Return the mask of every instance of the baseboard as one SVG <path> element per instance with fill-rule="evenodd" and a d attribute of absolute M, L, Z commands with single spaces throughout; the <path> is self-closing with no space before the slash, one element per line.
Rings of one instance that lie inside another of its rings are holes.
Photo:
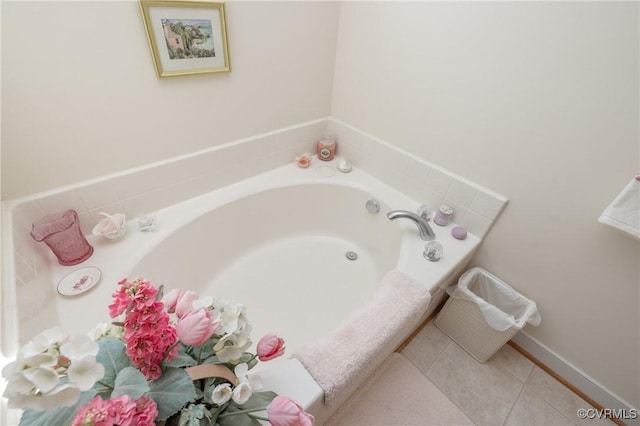
<path fill-rule="evenodd" d="M 640 410 L 617 396 L 579 369 L 571 364 L 546 346 L 524 332 L 519 332 L 511 341 L 548 369 L 558 379 L 578 391 L 585 400 L 598 408 L 611 409 L 615 413 L 626 413 L 628 417 L 637 417 L 635 418 L 622 418 L 618 424 L 640 426 Z"/>

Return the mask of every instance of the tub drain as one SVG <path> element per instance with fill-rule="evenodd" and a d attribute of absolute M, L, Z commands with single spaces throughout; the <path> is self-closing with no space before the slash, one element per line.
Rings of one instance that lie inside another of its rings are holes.
<path fill-rule="evenodd" d="M 353 261 L 357 260 L 358 256 L 358 254 L 352 251 L 348 251 L 345 256 L 348 260 Z"/>

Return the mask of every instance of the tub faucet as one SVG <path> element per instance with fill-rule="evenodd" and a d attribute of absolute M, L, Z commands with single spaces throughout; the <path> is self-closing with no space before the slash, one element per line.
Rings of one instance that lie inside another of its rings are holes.
<path fill-rule="evenodd" d="M 421 238 L 426 241 L 430 241 L 435 239 L 435 234 L 428 222 L 428 220 L 416 214 L 409 211 L 401 210 L 396 210 L 388 212 L 387 216 L 389 220 L 394 220 L 399 218 L 403 218 L 408 219 L 414 222 L 417 226 L 419 230 Z"/>

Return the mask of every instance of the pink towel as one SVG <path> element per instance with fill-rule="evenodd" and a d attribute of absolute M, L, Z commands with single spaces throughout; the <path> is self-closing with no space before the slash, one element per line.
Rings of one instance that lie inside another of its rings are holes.
<path fill-rule="evenodd" d="M 318 342 L 307 346 L 294 355 L 305 367 L 323 391 L 325 405 L 337 407 L 345 401 L 365 380 L 395 349 L 417 325 L 429 304 L 431 297 L 429 290 L 403 273 L 393 270 L 386 274 L 372 300 L 352 316 L 339 328 Z"/>

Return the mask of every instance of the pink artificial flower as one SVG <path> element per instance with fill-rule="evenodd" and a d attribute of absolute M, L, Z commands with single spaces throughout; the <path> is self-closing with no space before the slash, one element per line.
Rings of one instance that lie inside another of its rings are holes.
<path fill-rule="evenodd" d="M 158 416 L 157 405 L 154 400 L 145 396 L 142 396 L 135 401 L 136 405 L 136 426 L 155 426 L 154 422 L 157 416 Z"/>
<path fill-rule="evenodd" d="M 112 398 L 106 401 L 107 409 L 109 416 L 113 422 L 115 424 L 119 426 L 137 426 L 137 423 L 134 423 L 134 417 L 136 413 L 136 404 L 131 399 L 129 395 L 124 394 L 116 398 Z"/>
<path fill-rule="evenodd" d="M 284 354 L 285 349 L 284 345 L 285 343 L 283 339 L 279 337 L 274 333 L 268 333 L 260 339 L 257 345 L 257 354 L 260 361 L 267 361 L 278 357 Z"/>
<path fill-rule="evenodd" d="M 192 310 L 192 302 L 199 298 L 198 294 L 192 291 L 186 291 L 181 293 L 176 303 L 175 312 L 179 319 L 180 318 L 187 313 Z"/>
<path fill-rule="evenodd" d="M 315 419 L 312 415 L 304 411 L 302 407 L 294 401 L 284 396 L 276 396 L 272 401 L 267 408 L 268 418 L 272 426 L 313 426 Z"/>
<path fill-rule="evenodd" d="M 148 281 L 140 279 L 136 279 L 133 284 L 136 284 L 135 293 L 133 297 L 133 301 L 138 308 L 141 309 L 149 306 L 156 302 L 157 288 Z"/>
<path fill-rule="evenodd" d="M 128 395 L 123 395 L 119 397 L 104 400 L 99 396 L 94 397 L 93 400 L 79 408 L 76 415 L 70 426 L 155 426 L 154 421 L 158 414 L 156 402 L 146 396 L 142 396 L 133 402 Z"/>
<path fill-rule="evenodd" d="M 104 401 L 100 396 L 96 396 L 88 403 L 78 408 L 76 416 L 72 421 L 71 426 L 99 426 L 113 424 L 109 418 L 108 408 Z"/>
<path fill-rule="evenodd" d="M 166 311 L 169 313 L 174 313 L 176 308 L 177 301 L 182 293 L 182 290 L 178 289 L 172 289 L 163 297 L 161 301 L 165 306 Z"/>
<path fill-rule="evenodd" d="M 180 318 L 176 327 L 176 330 L 178 338 L 183 344 L 191 346 L 197 346 L 201 345 L 211 337 L 220 324 L 221 323 L 212 321 L 212 317 L 211 312 L 207 309 L 202 307 L 196 310 L 188 312 Z"/>
<path fill-rule="evenodd" d="M 110 315 L 113 318 L 121 314 L 128 308 L 131 303 L 131 294 L 133 283 L 129 282 L 125 277 L 118 282 L 119 286 L 116 291 L 112 295 L 113 299 L 113 303 L 108 306 Z"/>
<path fill-rule="evenodd" d="M 170 361 L 177 353 L 178 348 L 174 345 L 177 340 L 176 329 L 169 323 L 169 317 L 162 302 L 156 300 L 157 288 L 148 281 L 137 279 L 130 283 L 125 279 L 120 282 L 120 287 L 114 295 L 114 305 L 118 305 L 112 312 L 118 312 L 124 304 L 124 296 L 129 300 L 128 305 L 123 310 L 128 310 L 124 323 L 124 338 L 126 349 L 126 353 L 135 367 L 140 368 L 141 373 L 149 380 L 154 380 L 160 377 L 162 373 L 160 366 L 164 358 Z"/>

